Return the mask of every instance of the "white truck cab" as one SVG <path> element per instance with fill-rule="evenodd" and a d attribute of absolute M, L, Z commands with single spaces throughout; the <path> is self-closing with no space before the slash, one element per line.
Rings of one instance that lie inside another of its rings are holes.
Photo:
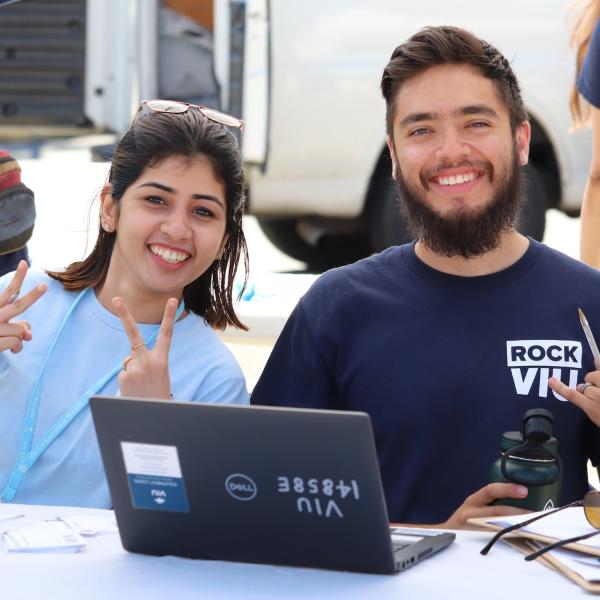
<path fill-rule="evenodd" d="M 219 9 L 222 19 L 216 40 L 228 37 L 231 50 L 229 64 L 217 65 L 220 76 L 228 81 L 229 109 L 240 113 L 247 123 L 243 144 L 249 190 L 249 212 L 257 217 L 265 233 L 280 249 L 318 269 L 347 262 L 411 238 L 398 206 L 385 139 L 385 105 L 379 87 L 382 72 L 394 48 L 423 26 L 449 24 L 467 28 L 497 47 L 511 62 L 520 82 L 533 131 L 528 174 L 528 196 L 519 229 L 540 240 L 544 233 L 545 209 L 553 207 L 575 215 L 579 209 L 591 151 L 590 132 L 570 132 L 568 97 L 574 71 L 574 58 L 569 50 L 565 0 L 505 0 L 501 3 L 469 0 L 407 2 L 395 0 L 233 0 Z"/>

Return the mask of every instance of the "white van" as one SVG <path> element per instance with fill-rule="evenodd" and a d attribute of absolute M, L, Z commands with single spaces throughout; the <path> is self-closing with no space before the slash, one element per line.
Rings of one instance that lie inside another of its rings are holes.
<path fill-rule="evenodd" d="M 318 269 L 345 262 L 409 239 L 390 178 L 390 163 L 385 141 L 385 106 L 379 88 L 381 74 L 394 48 L 425 25 L 451 24 L 467 28 L 497 47 L 511 62 L 518 76 L 533 127 L 527 202 L 520 229 L 540 240 L 543 234 L 546 208 L 554 207 L 575 215 L 579 209 L 591 151 L 590 132 L 570 132 L 568 98 L 575 63 L 569 48 L 565 0 L 416 0 L 232 0 L 227 7 L 231 28 L 229 64 L 219 66 L 222 75 L 227 71 L 229 110 L 237 110 L 248 123 L 243 142 L 249 188 L 249 212 L 257 217 L 266 234 L 280 249 Z"/>

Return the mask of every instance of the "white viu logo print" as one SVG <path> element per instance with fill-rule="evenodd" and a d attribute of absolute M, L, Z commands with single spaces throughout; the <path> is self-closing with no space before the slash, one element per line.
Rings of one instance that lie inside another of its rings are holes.
<path fill-rule="evenodd" d="M 566 399 L 549 388 L 548 381 L 550 377 L 555 377 L 573 388 L 577 385 L 578 378 L 581 367 L 582 347 L 580 341 L 556 340 L 518 340 L 514 341 L 507 341 L 507 365 L 511 371 L 517 394 L 522 395 L 528 395 L 532 391 L 537 391 L 539 397 L 546 398 L 550 390 L 558 400 L 566 401 Z"/>

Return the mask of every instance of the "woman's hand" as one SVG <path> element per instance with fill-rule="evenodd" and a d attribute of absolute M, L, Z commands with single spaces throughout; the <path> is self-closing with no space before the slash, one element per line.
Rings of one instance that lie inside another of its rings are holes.
<path fill-rule="evenodd" d="M 20 261 L 12 280 L 9 284 L 0 294 L 0 351 L 10 350 L 13 354 L 21 351 L 23 347 L 23 342 L 32 340 L 32 335 L 30 325 L 27 321 L 20 321 L 10 322 L 13 318 L 21 314 L 39 299 L 47 290 L 47 284 L 39 284 L 24 296 L 19 297 L 20 290 L 28 268 L 27 261 Z"/>
<path fill-rule="evenodd" d="M 122 323 L 131 345 L 131 355 L 124 360 L 123 369 L 119 375 L 119 383 L 121 395 L 126 396 L 169 399 L 171 395 L 171 387 L 168 366 L 168 359 L 178 301 L 174 298 L 170 298 L 167 302 L 155 346 L 151 350 L 146 348 L 135 321 L 129 312 L 123 299 L 115 296 L 112 301 L 113 306 Z"/>

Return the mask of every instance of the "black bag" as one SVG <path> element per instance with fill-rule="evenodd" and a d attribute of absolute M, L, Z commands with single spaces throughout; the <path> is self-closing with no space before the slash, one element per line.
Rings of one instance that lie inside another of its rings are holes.
<path fill-rule="evenodd" d="M 23 184 L 19 183 L 0 191 L 0 255 L 16 251 L 24 247 L 32 235 L 36 216 L 33 192 Z"/>

